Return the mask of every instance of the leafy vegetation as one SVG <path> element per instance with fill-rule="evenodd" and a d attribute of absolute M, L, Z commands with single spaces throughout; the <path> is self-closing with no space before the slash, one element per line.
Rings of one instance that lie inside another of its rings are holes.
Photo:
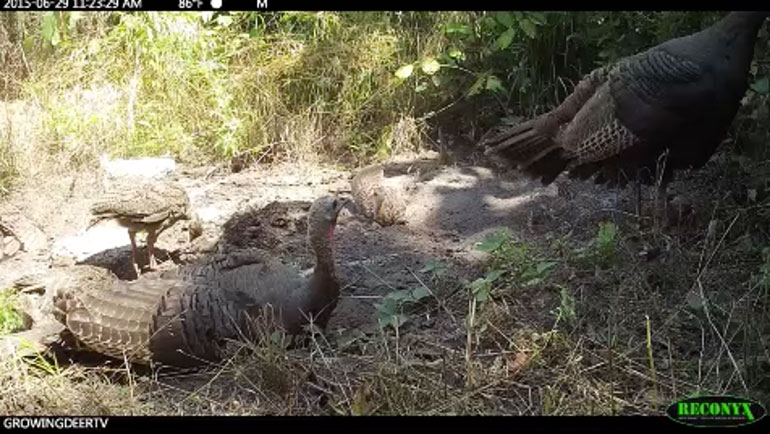
<path fill-rule="evenodd" d="M 414 304 L 425 298 L 430 296 L 430 291 L 424 287 L 418 287 L 413 289 L 400 290 L 396 290 L 389 293 L 379 302 L 375 304 L 376 314 L 378 322 L 382 327 L 389 326 L 396 330 L 407 322 L 407 317 L 403 312 L 409 305 Z"/>
<path fill-rule="evenodd" d="M 0 335 L 10 334 L 18 331 L 24 329 L 24 321 L 22 316 L 16 306 L 16 298 L 13 292 L 9 289 L 0 291 Z"/>
<path fill-rule="evenodd" d="M 43 121 L 34 138 L 45 150 L 77 164 L 93 161 L 102 151 L 121 156 L 172 154 L 187 162 L 204 162 L 244 155 L 263 161 L 289 156 L 359 162 L 418 147 L 437 123 L 473 136 L 507 112 L 520 117 L 543 111 L 565 96 L 574 81 L 595 67 L 675 36 L 686 34 L 714 22 L 721 14 L 712 12 L 513 12 L 329 12 L 105 13 L 51 12 L 14 14 L 0 21 L 0 45 L 7 47 L 6 65 L 1 70 L 4 99 L 19 97 L 37 102 Z M 13 176 L 11 150 L 19 147 L 7 130 L 0 149 L 0 181 Z M 759 67 L 752 89 L 758 96 L 767 96 L 767 73 Z"/>

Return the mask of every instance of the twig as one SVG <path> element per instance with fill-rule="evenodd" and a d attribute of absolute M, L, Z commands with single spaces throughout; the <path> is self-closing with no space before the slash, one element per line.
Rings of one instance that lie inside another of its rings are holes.
<path fill-rule="evenodd" d="M 653 351 L 652 347 L 651 330 L 650 319 L 648 315 L 645 315 L 646 323 L 646 340 L 648 360 L 649 362 L 649 367 L 652 379 L 654 396 L 652 400 L 652 407 L 657 408 L 658 404 L 658 400 L 657 379 L 654 363 Z"/>
<path fill-rule="evenodd" d="M 373 271 L 364 265 L 363 264 L 359 264 L 360 268 L 361 267 L 371 274 L 390 289 L 394 291 L 397 289 L 391 285 L 386 281 L 383 279 Z"/>
<path fill-rule="evenodd" d="M 697 281 L 702 301 L 703 309 L 707 319 L 712 328 L 717 335 L 729 357 L 736 373 L 746 393 L 748 394 L 748 388 L 741 373 L 737 363 L 722 335 L 717 328 L 712 319 L 708 307 L 708 303 L 703 288 L 700 278 Z"/>

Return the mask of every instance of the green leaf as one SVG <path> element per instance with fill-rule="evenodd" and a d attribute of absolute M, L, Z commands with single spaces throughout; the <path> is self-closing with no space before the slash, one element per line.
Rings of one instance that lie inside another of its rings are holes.
<path fill-rule="evenodd" d="M 535 24 L 531 21 L 527 19 L 522 19 L 524 20 L 519 21 L 519 26 L 530 39 L 534 39 L 536 35 L 537 31 Z"/>
<path fill-rule="evenodd" d="M 44 12 L 41 24 L 41 32 L 44 40 L 54 45 L 53 43 L 54 35 L 57 31 L 57 21 L 54 12 Z"/>
<path fill-rule="evenodd" d="M 541 275 L 552 268 L 557 264 L 557 262 L 549 261 L 547 262 L 541 262 L 536 265 L 536 272 Z"/>
<path fill-rule="evenodd" d="M 399 302 L 411 298 L 411 294 L 409 290 L 397 290 L 388 294 L 384 299 L 385 300 L 391 300 Z"/>
<path fill-rule="evenodd" d="M 617 227 L 611 222 L 604 223 L 600 223 L 600 224 L 597 236 L 597 242 L 600 248 L 604 248 L 608 246 L 613 243 L 617 234 Z"/>
<path fill-rule="evenodd" d="M 450 57 L 457 60 L 465 60 L 465 53 L 458 49 L 450 49 L 448 52 L 449 57 Z"/>
<path fill-rule="evenodd" d="M 501 82 L 496 76 L 492 75 L 490 75 L 487 80 L 486 86 L 485 86 L 487 90 L 490 90 L 495 92 L 504 93 L 505 91 L 504 87 L 503 87 Z"/>
<path fill-rule="evenodd" d="M 767 76 L 756 81 L 750 86 L 753 91 L 757 93 L 762 95 L 770 93 L 770 80 Z"/>
<path fill-rule="evenodd" d="M 439 70 L 441 66 L 438 61 L 434 58 L 428 58 L 423 61 L 421 67 L 422 71 L 427 74 L 431 75 L 435 74 Z"/>
<path fill-rule="evenodd" d="M 56 46 L 61 42 L 60 33 L 57 26 L 56 28 L 55 26 L 54 31 L 50 42 L 52 46 Z"/>
<path fill-rule="evenodd" d="M 489 297 L 489 294 L 491 290 L 491 286 L 488 280 L 480 278 L 469 284 L 469 288 L 477 301 L 482 302 L 486 301 Z"/>
<path fill-rule="evenodd" d="M 524 286 L 533 286 L 538 284 L 542 282 L 543 280 L 543 279 L 539 277 L 535 277 L 525 282 Z"/>
<path fill-rule="evenodd" d="M 477 244 L 476 249 L 485 252 L 490 253 L 496 250 L 501 247 L 504 242 L 508 239 L 508 234 L 504 231 L 500 231 L 492 234 L 488 234 L 483 241 Z"/>
<path fill-rule="evenodd" d="M 399 314 L 393 314 L 391 315 L 383 316 L 378 318 L 378 320 L 383 327 L 392 326 L 394 329 L 402 326 L 406 323 L 407 319 L 405 315 Z"/>
<path fill-rule="evenodd" d="M 222 27 L 228 27 L 233 23 L 233 19 L 232 16 L 226 15 L 219 15 L 215 20 L 217 24 L 218 25 Z"/>
<path fill-rule="evenodd" d="M 416 301 L 418 301 L 431 295 L 430 291 L 426 288 L 421 286 L 412 290 L 411 297 Z"/>
<path fill-rule="evenodd" d="M 507 28 L 510 28 L 514 26 L 514 19 L 511 13 L 503 11 L 504 12 L 497 12 L 495 15 L 495 19 L 501 24 Z"/>
<path fill-rule="evenodd" d="M 468 286 L 474 294 L 475 293 L 477 292 L 486 285 L 488 285 L 488 281 L 484 278 L 477 278 L 477 279 L 470 283 Z"/>
<path fill-rule="evenodd" d="M 510 46 L 516 33 L 516 29 L 513 27 L 509 28 L 498 37 L 495 43 L 495 47 L 499 50 L 504 50 Z"/>
<path fill-rule="evenodd" d="M 450 34 L 463 34 L 467 35 L 472 34 L 471 28 L 466 25 L 458 23 L 451 23 L 446 25 L 445 29 L 445 33 Z"/>
<path fill-rule="evenodd" d="M 280 331 L 274 331 L 270 336 L 270 340 L 272 344 L 280 347 L 284 347 L 288 345 L 288 341 L 286 341 L 284 333 Z"/>
<path fill-rule="evenodd" d="M 442 269 L 446 267 L 441 263 L 437 261 L 429 261 L 423 268 L 419 270 L 419 272 L 424 273 L 436 272 L 437 271 Z"/>
<path fill-rule="evenodd" d="M 544 13 L 540 12 L 532 12 L 528 13 L 530 20 L 531 20 L 538 25 L 544 25 L 547 21 L 547 19 Z"/>
<path fill-rule="evenodd" d="M 396 312 L 398 307 L 398 300 L 394 299 L 395 298 L 384 297 L 380 303 L 374 304 L 377 311 L 383 314 L 392 314 Z"/>
<path fill-rule="evenodd" d="M 477 94 L 480 93 L 483 88 L 487 78 L 487 74 L 481 74 L 479 77 L 469 89 L 467 95 L 468 96 L 472 96 Z"/>
<path fill-rule="evenodd" d="M 401 67 L 395 72 L 395 76 L 403 80 L 407 79 L 412 73 L 414 69 L 414 65 L 412 64 L 408 64 Z"/>
<path fill-rule="evenodd" d="M 495 269 L 488 272 L 485 277 L 484 280 L 489 283 L 496 281 L 504 272 L 500 270 Z"/>

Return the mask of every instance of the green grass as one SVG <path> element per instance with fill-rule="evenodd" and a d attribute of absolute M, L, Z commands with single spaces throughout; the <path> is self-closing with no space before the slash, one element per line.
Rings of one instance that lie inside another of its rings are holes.
<path fill-rule="evenodd" d="M 0 335 L 10 334 L 23 329 L 24 327 L 24 323 L 23 318 L 17 308 L 17 299 L 10 289 L 6 289 L 4 290 L 0 290 Z"/>
<path fill-rule="evenodd" d="M 186 162 L 209 162 L 247 153 L 257 158 L 267 152 L 275 156 L 356 160 L 416 147 L 425 124 L 414 114 L 418 99 L 426 99 L 393 75 L 401 64 L 441 49 L 445 38 L 435 29 L 454 14 L 409 14 L 409 26 L 401 26 L 393 13 L 369 13 L 291 12 L 260 15 L 236 12 L 228 14 L 143 13 L 139 14 L 46 14 L 25 16 L 29 28 L 52 26 L 60 33 L 53 47 L 50 32 L 30 33 L 28 44 L 34 72 L 25 85 L 25 96 L 40 102 L 46 109 L 41 139 L 50 153 L 67 156 L 75 164 L 93 160 L 102 150 L 122 156 L 171 154 Z"/>

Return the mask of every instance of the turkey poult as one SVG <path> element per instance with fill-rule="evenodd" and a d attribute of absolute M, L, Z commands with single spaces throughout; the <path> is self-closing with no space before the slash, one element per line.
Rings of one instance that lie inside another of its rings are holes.
<path fill-rule="evenodd" d="M 381 165 L 371 165 L 360 170 L 351 181 L 351 191 L 356 207 L 360 214 L 382 226 L 387 226 L 396 224 L 405 223 L 406 202 L 403 190 L 395 185 L 385 185 L 384 170 Z"/>
<path fill-rule="evenodd" d="M 191 208 L 189 198 L 182 187 L 172 182 L 152 182 L 139 185 L 124 184 L 106 193 L 92 204 L 91 211 L 93 218 L 89 227 L 107 219 L 114 219 L 122 226 L 127 228 L 131 245 L 133 266 L 138 278 L 140 269 L 137 258 L 136 233 L 144 230 L 147 231 L 147 249 L 149 270 L 157 267 L 154 251 L 154 245 L 159 234 L 173 225 L 180 220 L 189 220 L 188 232 L 191 240 L 201 234 L 202 228 L 196 213 Z"/>
<path fill-rule="evenodd" d="M 549 185 L 563 170 L 583 180 L 593 176 L 596 183 L 625 186 L 628 180 L 635 181 L 637 214 L 640 210 L 640 183 L 651 184 L 659 181 L 658 198 L 663 200 L 665 217 L 666 186 L 676 170 L 703 167 L 725 136 L 747 88 L 748 75 L 757 33 L 769 12 L 732 12 L 710 27 L 697 33 L 667 41 L 639 54 L 622 59 L 612 65 L 594 70 L 579 83 L 571 94 L 554 110 L 482 140 L 480 145 L 487 145 L 486 153 L 498 156 L 515 164 L 528 175 Z"/>
<path fill-rule="evenodd" d="M 88 272 L 81 272 L 79 278 L 57 288 L 53 300 L 55 315 L 77 339 L 97 352 L 113 357 L 143 364 L 151 363 L 186 368 L 217 360 L 222 358 L 225 340 L 249 336 L 253 319 L 271 309 L 277 325 L 291 334 L 298 334 L 309 322 L 323 329 L 336 306 L 340 288 L 336 274 L 333 252 L 333 237 L 338 214 L 347 204 L 347 199 L 327 196 L 315 200 L 308 214 L 308 241 L 315 253 L 315 266 L 311 275 L 305 275 L 278 262 L 268 252 L 252 249 L 212 255 L 196 264 L 163 273 L 147 274 L 134 281 L 119 281 L 107 270 L 88 266 Z"/>

